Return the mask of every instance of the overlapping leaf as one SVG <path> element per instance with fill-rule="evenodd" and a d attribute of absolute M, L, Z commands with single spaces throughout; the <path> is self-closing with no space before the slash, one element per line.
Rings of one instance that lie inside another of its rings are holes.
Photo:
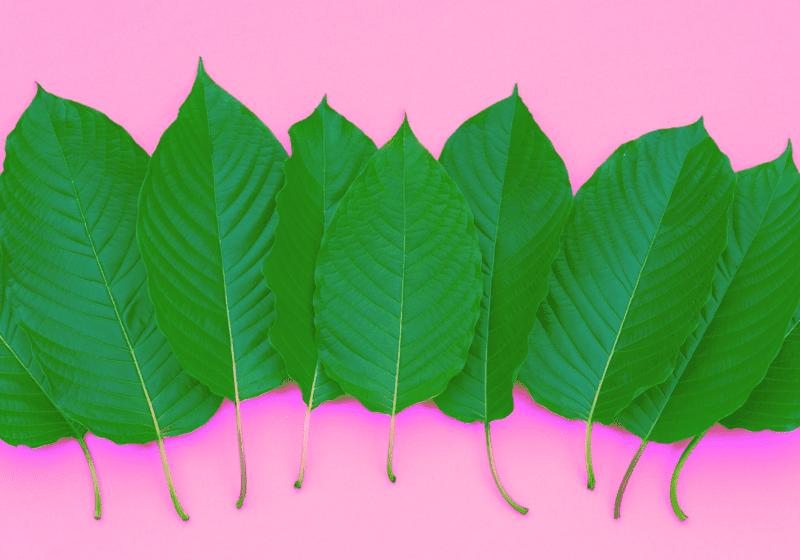
<path fill-rule="evenodd" d="M 301 469 L 296 486 L 300 488 L 303 478 L 310 411 L 321 404 L 343 394 L 339 385 L 328 376 L 319 360 L 315 338 L 313 299 L 315 290 L 314 271 L 322 237 L 346 191 L 376 149 L 375 144 L 353 124 L 328 106 L 326 97 L 312 114 L 289 129 L 293 155 L 284 162 L 286 184 L 277 196 L 278 224 L 275 231 L 275 242 L 263 265 L 263 272 L 275 299 L 276 319 L 269 331 L 270 341 L 283 357 L 288 375 L 298 383 L 307 406 Z"/>
<path fill-rule="evenodd" d="M 414 136 L 406 121 L 386 145 L 373 155 L 342 200 L 322 241 L 316 270 L 315 317 L 319 355 L 329 375 L 370 410 L 392 415 L 387 472 L 393 482 L 391 463 L 395 414 L 405 408 L 443 392 L 449 380 L 463 368 L 478 317 L 481 292 L 480 252 L 469 206 L 451 178 Z"/>
<path fill-rule="evenodd" d="M 433 400 L 444 413 L 465 422 L 482 421 L 486 426 L 487 449 L 496 483 L 501 492 L 513 507 L 524 514 L 527 510 L 514 503 L 502 487 L 496 474 L 490 442 L 489 421 L 507 417 L 513 410 L 512 388 L 518 371 L 528 352 L 528 337 L 533 326 L 536 310 L 547 289 L 546 281 L 552 262 L 559 250 L 559 240 L 572 198 L 566 167 L 520 98 L 516 88 L 511 96 L 467 120 L 446 142 L 439 161 L 464 194 L 474 217 L 482 258 L 483 291 L 480 317 L 464 369 L 451 380 L 446 390 Z"/>
<path fill-rule="evenodd" d="M 185 517 L 175 496 L 164 453 L 162 435 L 187 433 L 206 423 L 221 401 L 182 370 L 162 333 L 158 330 L 146 287 L 146 275 L 135 239 L 136 204 L 149 157 L 121 127 L 91 108 L 48 94 L 41 88 L 7 140 L 4 168 L 3 254 L 19 323 L 30 339 L 34 356 L 41 366 L 58 409 L 94 433 L 118 443 L 142 443 L 157 440 L 177 512 Z"/>
<path fill-rule="evenodd" d="M 666 381 L 645 391 L 617 416 L 623 426 L 643 439 L 637 458 L 649 441 L 669 443 L 697 435 L 742 405 L 753 388 L 763 377 L 779 349 L 793 312 L 800 300 L 800 176 L 791 159 L 791 148 L 787 149 L 777 160 L 738 173 L 729 227 L 728 243 L 717 264 L 711 297 L 702 309 L 698 326 L 683 343 L 674 369 Z M 623 491 L 635 462 L 624 479 L 617 502 L 617 516 Z"/>
<path fill-rule="evenodd" d="M 235 402 L 241 469 L 241 490 L 237 507 L 241 507 L 246 493 L 246 478 L 239 401 L 257 396 L 277 387 L 286 378 L 282 360 L 268 340 L 268 330 L 274 319 L 274 299 L 265 282 L 260 267 L 275 238 L 275 196 L 284 183 L 282 165 L 287 153 L 266 126 L 248 109 L 210 79 L 201 62 L 191 91 L 175 120 L 164 133 L 153 155 L 142 190 L 137 231 L 143 258 L 148 270 L 148 285 L 159 323 L 185 370 L 218 394 Z"/>
<path fill-rule="evenodd" d="M 540 306 L 530 340 L 530 352 L 519 375 L 537 402 L 565 417 L 587 420 L 586 452 L 589 487 L 595 486 L 590 457 L 591 427 L 593 422 L 609 423 L 643 390 L 664 380 L 673 369 L 678 348 L 697 324 L 700 310 L 709 297 L 715 265 L 726 243 L 727 213 L 736 180 L 729 163 L 699 122 L 686 127 L 654 131 L 619 147 L 577 193 L 565 230 L 562 250 L 553 265 L 548 294 Z"/>

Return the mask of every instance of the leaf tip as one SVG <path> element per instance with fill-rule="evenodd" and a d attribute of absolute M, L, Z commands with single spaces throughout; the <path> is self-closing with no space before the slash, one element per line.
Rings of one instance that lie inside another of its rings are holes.
<path fill-rule="evenodd" d="M 512 94 L 512 96 L 517 96 L 519 95 L 518 90 L 518 83 L 515 83 L 514 88 Z"/>

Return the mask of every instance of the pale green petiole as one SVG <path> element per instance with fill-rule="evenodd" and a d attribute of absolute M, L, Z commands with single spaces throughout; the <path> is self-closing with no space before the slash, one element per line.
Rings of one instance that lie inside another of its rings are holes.
<path fill-rule="evenodd" d="M 484 421 L 485 428 L 487 451 L 491 469 L 494 480 L 498 489 L 508 504 L 518 512 L 524 515 L 528 513 L 529 509 L 517 504 L 504 489 L 499 479 L 494 462 L 492 449 L 490 429 L 490 421 Z"/>
<path fill-rule="evenodd" d="M 686 520 L 687 516 L 681 509 L 678 503 L 677 496 L 677 483 L 682 469 L 690 454 L 707 432 L 707 430 L 692 439 L 682 454 L 673 473 L 670 488 L 670 498 L 673 510 L 676 516 L 682 521 Z"/>
<path fill-rule="evenodd" d="M 618 519 L 621 515 L 620 511 L 622 498 L 631 476 L 645 448 L 649 442 L 647 440 L 643 440 L 640 446 L 634 456 L 625 474 L 618 490 L 615 502 L 614 515 L 614 519 Z"/>
<path fill-rule="evenodd" d="M 85 442 L 85 436 L 82 436 L 77 439 L 83 451 L 89 467 L 93 483 L 95 499 L 95 514 L 94 518 L 98 520 L 101 518 L 101 501 L 98 478 L 93 460 L 89 450 Z"/>

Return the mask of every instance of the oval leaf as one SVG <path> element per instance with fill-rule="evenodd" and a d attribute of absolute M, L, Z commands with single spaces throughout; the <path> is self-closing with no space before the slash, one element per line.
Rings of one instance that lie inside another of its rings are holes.
<path fill-rule="evenodd" d="M 442 167 L 415 138 L 406 120 L 392 139 L 375 154 L 347 192 L 323 239 L 316 268 L 315 319 L 320 357 L 330 376 L 369 410 L 392 415 L 388 468 L 389 479 L 394 480 L 391 468 L 394 420 L 396 412 L 441 393 L 454 375 L 463 368 L 478 317 L 481 291 L 480 254 L 472 217 L 464 197 Z"/>
<path fill-rule="evenodd" d="M 216 393 L 235 402 L 240 459 L 241 487 L 237 508 L 242 506 L 246 491 L 246 476 L 239 401 L 257 396 L 278 387 L 285 377 L 283 362 L 268 340 L 268 330 L 274 319 L 274 299 L 263 278 L 260 267 L 273 242 L 276 222 L 275 197 L 283 182 L 282 164 L 287 154 L 268 128 L 249 110 L 210 79 L 200 62 L 194 85 L 176 119 L 164 133 L 154 153 L 142 188 L 137 234 L 148 273 L 148 285 L 159 323 L 185 370 Z"/>
<path fill-rule="evenodd" d="M 714 268 L 726 242 L 727 213 L 736 179 L 729 163 L 699 122 L 686 127 L 654 131 L 618 148 L 577 193 L 565 230 L 562 247 L 548 282 L 549 292 L 539 308 L 530 340 L 530 353 L 519 374 L 536 401 L 564 417 L 585 419 L 588 423 L 586 444 L 589 487 L 595 486 L 590 457 L 591 423 L 611 423 L 618 412 L 643 390 L 664 380 L 673 368 L 679 347 L 697 324 L 699 312 L 710 294 Z"/>
<path fill-rule="evenodd" d="M 2 215 L 4 227 L 3 250 L 20 325 L 29 336 L 34 355 L 47 377 L 57 406 L 94 433 L 118 443 L 142 443 L 157 440 L 163 457 L 162 433 L 174 435 L 190 432 L 209 420 L 221 401 L 182 370 L 162 333 L 158 330 L 146 286 L 146 274 L 135 240 L 135 224 L 138 195 L 149 157 L 121 127 L 94 109 L 48 94 L 41 88 L 7 140 L 3 198 L 7 208 Z M 176 508 L 182 514 L 164 464 Z"/>

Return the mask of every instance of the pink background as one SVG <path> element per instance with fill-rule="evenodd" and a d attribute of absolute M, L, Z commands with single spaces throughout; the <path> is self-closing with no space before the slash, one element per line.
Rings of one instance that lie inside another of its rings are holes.
<path fill-rule="evenodd" d="M 778 156 L 791 136 L 800 141 L 800 3 L 790 1 L 576 2 L 431 2 L 222 1 L 218 2 L 53 2 L 4 0 L 0 5 L 0 138 L 4 139 L 35 92 L 35 79 L 51 92 L 103 110 L 151 153 L 191 87 L 200 54 L 211 76 L 253 110 L 289 149 L 288 126 L 310 113 L 326 92 L 330 103 L 380 144 L 390 138 L 406 112 L 418 137 L 437 157 L 447 137 L 469 116 L 510 94 L 516 81 L 521 95 L 566 162 L 575 190 L 619 144 L 656 128 L 689 124 L 700 116 L 737 171 Z M 167 440 L 167 451 L 180 498 L 192 519 L 183 524 L 172 509 L 155 445 L 119 447 L 91 435 L 87 438 L 100 473 L 104 519 L 93 521 L 90 477 L 78 444 L 69 440 L 37 451 L 0 444 L 0 556 L 4 558 L 111 557 L 341 557 L 404 558 L 580 557 L 797 558 L 800 520 L 800 435 L 714 430 L 690 457 L 679 490 L 689 521 L 675 520 L 668 501 L 669 478 L 684 444 L 648 447 L 627 490 L 621 520 L 612 520 L 613 498 L 639 440 L 617 429 L 597 426 L 594 441 L 597 490 L 585 490 L 582 423 L 563 420 L 536 405 L 522 388 L 515 391 L 516 412 L 492 426 L 499 471 L 511 495 L 532 510 L 523 518 L 507 506 L 493 486 L 480 425 L 461 425 L 425 402 L 398 415 L 395 454 L 396 486 L 387 481 L 384 467 L 390 418 L 368 413 L 352 400 L 325 404 L 312 415 L 307 477 L 302 491 L 292 488 L 299 462 L 304 406 L 295 385 L 242 404 L 250 490 L 243 510 L 237 512 L 238 466 L 233 408 L 228 402 L 209 424 L 192 434 Z"/>

